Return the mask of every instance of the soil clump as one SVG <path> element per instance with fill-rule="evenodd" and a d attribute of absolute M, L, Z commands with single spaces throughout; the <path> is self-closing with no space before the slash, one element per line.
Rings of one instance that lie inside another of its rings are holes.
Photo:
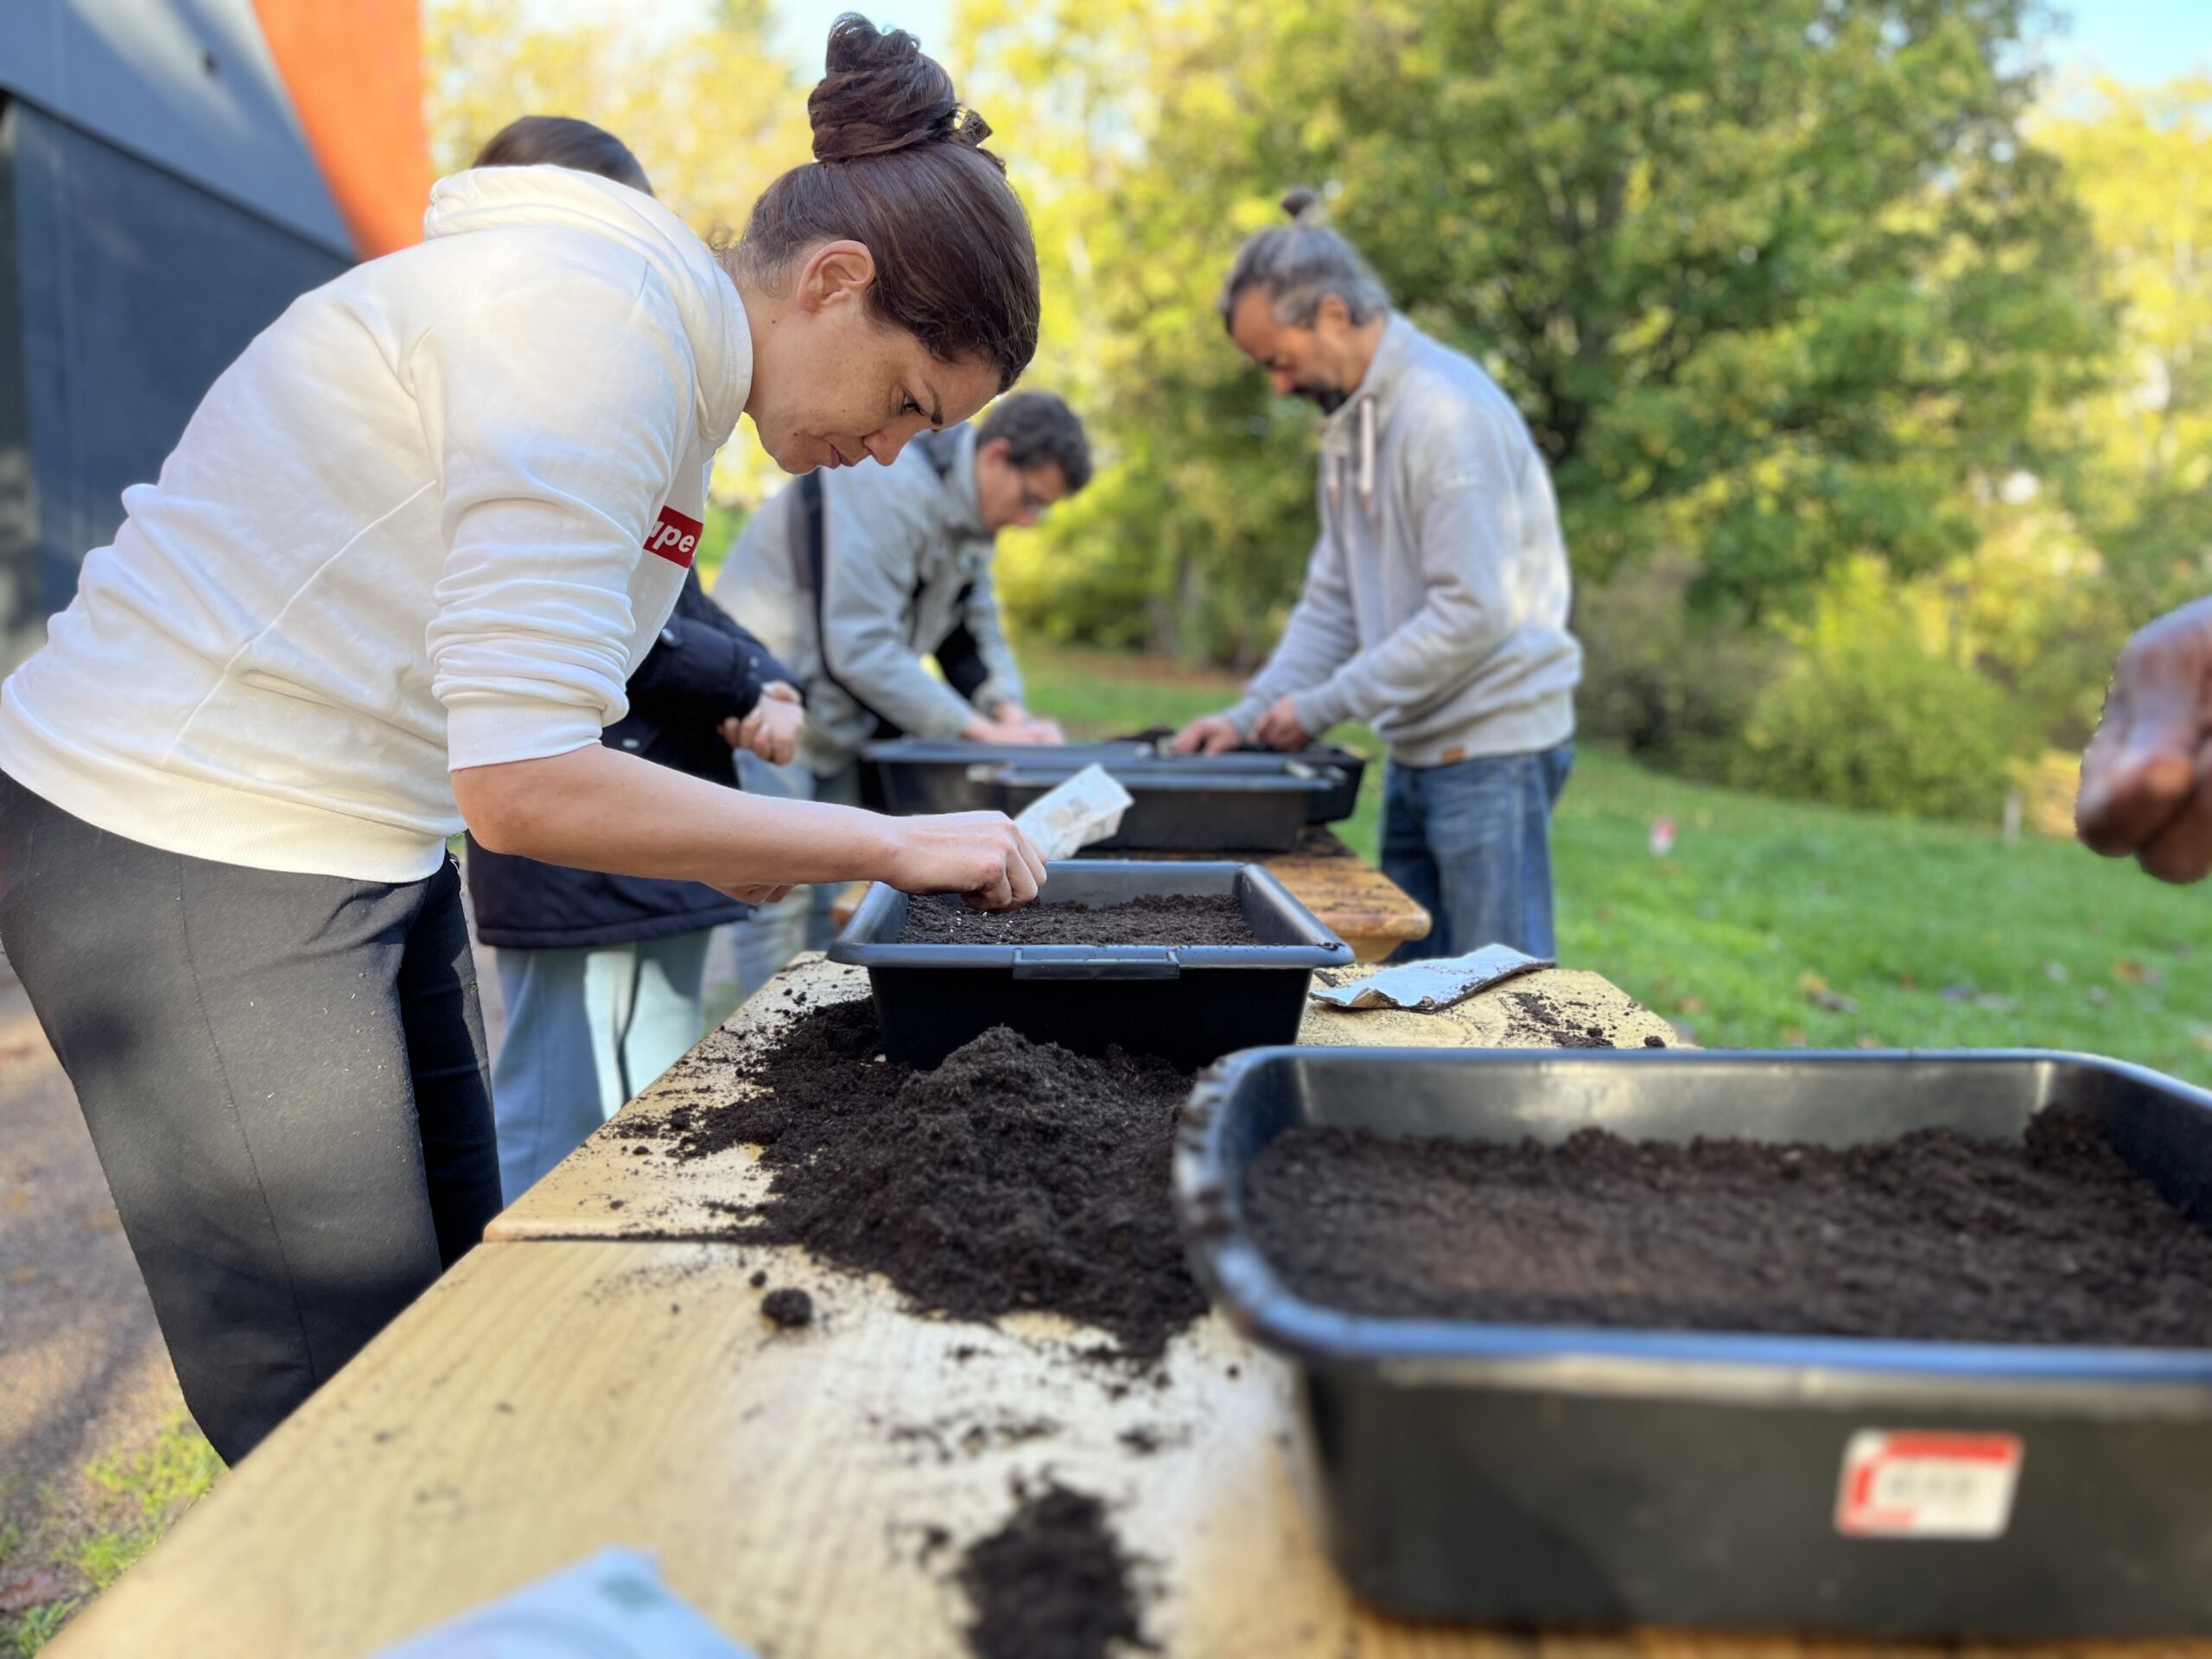
<path fill-rule="evenodd" d="M 1097 1497 L 1052 1484 L 1027 1496 L 1001 1529 L 972 1544 L 962 1556 L 957 1577 L 976 1614 L 966 1632 L 971 1650 L 982 1659 L 1107 1659 L 1118 1644 L 1157 1650 L 1144 1636 L 1126 1557 Z"/>
<path fill-rule="evenodd" d="M 2212 1236 L 2194 1225 L 2109 1147 L 2087 1110 L 2055 1105 L 2031 1120 L 2023 1143 L 1979 1140 L 1940 1128 L 1852 1148 L 1704 1138 L 1684 1144 L 1634 1141 L 1586 1129 L 1558 1146 L 1381 1138 L 1363 1131 L 1301 1127 L 1278 1136 L 1255 1160 L 1246 1189 L 1249 1222 L 1264 1255 L 1297 1294 L 1319 1304 L 1370 1315 L 1951 1341 L 2203 1346 L 2212 1328 Z"/>
<path fill-rule="evenodd" d="M 810 1294 L 802 1288 L 781 1287 L 769 1292 L 764 1298 L 761 1306 L 761 1313 L 780 1329 L 791 1329 L 810 1324 L 814 1316 L 814 1306 Z"/>

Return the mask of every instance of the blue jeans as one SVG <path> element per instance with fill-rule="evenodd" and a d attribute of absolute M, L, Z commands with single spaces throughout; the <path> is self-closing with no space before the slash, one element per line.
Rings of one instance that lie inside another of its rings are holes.
<path fill-rule="evenodd" d="M 833 912 L 840 885 L 799 886 L 774 905 L 754 906 L 750 915 L 734 925 L 740 1001 L 749 999 L 798 952 L 826 949 L 835 932 Z M 856 765 L 834 775 L 818 778 L 798 761 L 777 766 L 741 750 L 736 756 L 741 787 L 749 793 L 858 805 L 861 780 Z"/>
<path fill-rule="evenodd" d="M 1573 766 L 1573 744 L 1539 753 L 1477 758 L 1433 767 L 1388 766 L 1380 860 L 1384 874 L 1430 912 L 1434 925 L 1427 938 L 1399 945 L 1391 962 L 1460 955 L 1499 942 L 1544 958 L 1555 955 L 1549 841 L 1550 815 Z"/>
<path fill-rule="evenodd" d="M 593 948 L 496 950 L 496 960 L 506 1013 L 505 1033 L 492 1073 L 503 1201 L 510 1205 L 697 1042 L 702 1030 L 702 988 L 711 929 L 652 939 Z"/>

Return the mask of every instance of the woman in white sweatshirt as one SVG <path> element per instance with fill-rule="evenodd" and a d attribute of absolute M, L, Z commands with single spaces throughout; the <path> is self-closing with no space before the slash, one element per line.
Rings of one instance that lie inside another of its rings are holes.
<path fill-rule="evenodd" d="M 1044 871 L 1034 849 L 1000 815 L 893 820 L 838 806 L 744 796 L 600 744 L 625 711 L 624 683 L 669 614 L 697 542 L 708 464 L 743 411 L 786 470 L 891 460 L 918 430 L 960 423 L 1017 377 L 1035 346 L 1039 283 L 1027 218 L 942 70 L 906 36 L 845 17 L 830 35 L 828 73 L 810 99 L 817 156 L 764 194 L 739 245 L 717 255 L 650 197 L 604 179 L 552 167 L 472 171 L 436 187 L 421 245 L 364 265 L 298 300 L 213 386 L 155 484 L 132 488 L 115 543 L 87 555 L 74 601 L 0 694 L 0 938 L 73 1084 L 194 1414 L 226 1459 L 239 1458 L 481 1235 L 499 1193 L 480 1024 L 449 838 L 465 825 L 493 849 L 626 874 L 689 878 L 759 899 L 795 883 L 873 878 L 997 906 L 1033 898 Z"/>

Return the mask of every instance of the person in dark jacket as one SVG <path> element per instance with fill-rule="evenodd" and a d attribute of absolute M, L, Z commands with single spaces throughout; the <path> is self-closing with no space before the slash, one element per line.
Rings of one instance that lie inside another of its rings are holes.
<path fill-rule="evenodd" d="M 479 939 L 493 948 L 506 1012 L 505 1035 L 493 1070 L 493 1089 L 503 1200 L 511 1203 L 697 1040 L 703 1027 L 702 979 L 713 928 L 747 915 L 748 906 L 697 882 L 599 874 L 489 851 L 470 839 L 466 872 Z M 627 684 L 629 714 L 601 735 L 606 745 L 734 787 L 733 747 L 779 765 L 792 760 L 804 712 L 792 675 L 702 591 L 696 570 L 687 575 L 671 619 Z M 618 139 L 589 124 L 561 118 L 524 117 L 487 143 L 477 166 L 552 164 L 598 174 L 651 194 L 644 170 Z"/>

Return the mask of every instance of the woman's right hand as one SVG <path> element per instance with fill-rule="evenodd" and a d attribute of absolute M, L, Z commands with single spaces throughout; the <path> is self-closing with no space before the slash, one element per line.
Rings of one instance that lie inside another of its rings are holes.
<path fill-rule="evenodd" d="M 1006 815 L 992 810 L 890 819 L 893 839 L 892 866 L 883 879 L 891 886 L 911 894 L 953 893 L 962 894 L 972 907 L 987 910 L 1010 908 L 1033 900 L 1046 880 L 1045 859 L 1030 838 Z"/>

